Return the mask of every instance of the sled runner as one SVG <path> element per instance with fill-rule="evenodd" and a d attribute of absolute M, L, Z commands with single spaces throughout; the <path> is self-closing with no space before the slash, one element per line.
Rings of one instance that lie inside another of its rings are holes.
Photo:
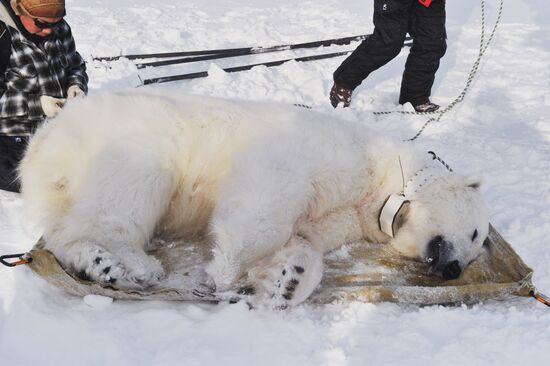
<path fill-rule="evenodd" d="M 116 61 L 122 58 L 130 60 L 142 60 L 152 58 L 158 58 L 162 60 L 134 63 L 139 70 L 148 67 L 156 67 L 169 65 L 193 63 L 195 62 L 270 53 L 293 50 L 308 49 L 340 45 L 347 45 L 352 42 L 361 41 L 372 35 L 370 34 L 346 37 L 299 43 L 262 47 L 246 47 L 189 51 L 122 55 L 116 56 L 96 57 L 92 58 L 97 61 L 106 62 Z M 231 73 L 249 70 L 257 66 L 273 67 L 278 66 L 290 61 L 303 62 L 327 59 L 341 56 L 349 54 L 352 51 L 344 51 L 342 52 L 337 52 L 282 59 L 274 61 L 255 63 L 226 68 L 222 69 L 226 72 Z M 161 77 L 143 80 L 141 85 L 147 85 L 168 82 L 201 78 L 209 76 L 208 71 L 202 71 Z M 412 46 L 412 37 L 406 36 L 404 46 Z"/>
<path fill-rule="evenodd" d="M 347 245 L 325 256 L 325 274 L 321 285 L 307 301 L 311 303 L 323 304 L 335 301 L 392 302 L 422 305 L 445 304 L 470 304 L 492 299 L 503 300 L 518 296 L 534 296 L 538 294 L 531 281 L 532 271 L 492 226 L 485 244 L 487 251 L 466 269 L 458 279 L 445 281 L 441 278 L 425 275 L 425 268 L 421 263 L 398 256 L 389 245 L 360 242 Z M 125 290 L 83 280 L 65 271 L 50 252 L 42 249 L 40 241 L 19 263 L 27 263 L 33 272 L 47 281 L 73 295 L 82 296 L 92 294 L 106 296 L 117 299 L 146 300 L 231 301 L 227 295 L 220 296 L 203 291 L 205 280 L 204 267 L 209 258 L 209 248 L 199 243 L 163 243 L 162 248 L 151 253 L 161 260 L 168 275 L 158 287 L 146 290 Z M 543 302 L 543 298 L 539 295 L 538 300 Z"/>

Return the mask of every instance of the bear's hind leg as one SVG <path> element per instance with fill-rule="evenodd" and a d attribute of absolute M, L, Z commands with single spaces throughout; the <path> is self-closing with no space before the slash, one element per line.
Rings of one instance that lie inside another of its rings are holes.
<path fill-rule="evenodd" d="M 160 157 L 140 146 L 127 143 L 116 143 L 107 147 L 93 160 L 87 171 L 88 175 L 77 200 L 64 217 L 57 223 L 56 227 L 46 231 L 46 248 L 51 250 L 62 263 L 81 276 L 96 281 L 110 283 L 114 282 L 122 287 L 144 287 L 155 284 L 164 274 L 162 266 L 157 259 L 146 254 L 145 250 L 153 233 L 158 220 L 165 212 L 172 194 L 173 180 L 172 171 Z"/>

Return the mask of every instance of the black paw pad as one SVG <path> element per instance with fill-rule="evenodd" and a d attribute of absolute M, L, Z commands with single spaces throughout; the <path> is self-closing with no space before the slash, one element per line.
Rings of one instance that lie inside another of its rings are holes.
<path fill-rule="evenodd" d="M 303 267 L 299 266 L 294 266 L 295 271 L 299 274 L 300 274 L 304 273 L 305 269 Z"/>
<path fill-rule="evenodd" d="M 287 286 L 285 287 L 286 291 L 282 296 L 285 300 L 289 301 L 293 298 L 296 287 L 299 283 L 299 281 L 298 280 L 293 278 L 289 281 Z"/>
<path fill-rule="evenodd" d="M 86 270 L 81 270 L 76 274 L 79 279 L 87 281 L 91 281 L 91 279 L 89 275 L 84 271 Z"/>

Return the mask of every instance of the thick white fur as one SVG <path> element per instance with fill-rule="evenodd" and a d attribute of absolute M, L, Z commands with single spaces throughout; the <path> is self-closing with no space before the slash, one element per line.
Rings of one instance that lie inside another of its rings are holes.
<path fill-rule="evenodd" d="M 401 159 L 406 181 L 427 163 L 430 155 L 414 150 L 412 145 L 393 141 L 375 133 L 364 126 L 300 108 L 266 103 L 242 102 L 187 95 L 173 96 L 157 92 L 104 93 L 69 103 L 58 117 L 42 126 L 32 139 L 20 169 L 24 197 L 29 213 L 44 226 L 46 245 L 65 266 L 99 281 L 116 281 L 123 286 L 141 286 L 155 283 L 164 274 L 160 264 L 145 253 L 150 239 L 156 233 L 167 236 L 188 238 L 209 235 L 213 242 L 214 257 L 208 268 L 218 291 L 230 289 L 244 274 L 260 294 L 285 304 L 302 302 L 320 282 L 322 273 L 322 254 L 345 243 L 363 238 L 375 241 L 390 241 L 379 229 L 377 219 L 381 206 L 389 194 L 401 192 L 403 179 L 399 163 Z M 436 234 L 453 240 L 455 257 L 465 265 L 479 253 L 487 231 L 486 211 L 476 185 L 462 177 L 447 173 L 442 169 L 442 176 L 418 192 L 419 199 L 411 204 L 406 223 L 391 243 L 405 255 L 422 258 L 428 241 Z M 470 237 L 475 228 L 480 232 L 475 244 Z"/>

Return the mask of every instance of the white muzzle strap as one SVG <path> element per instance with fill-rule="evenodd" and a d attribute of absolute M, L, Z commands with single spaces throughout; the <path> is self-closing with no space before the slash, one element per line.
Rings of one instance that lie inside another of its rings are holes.
<path fill-rule="evenodd" d="M 388 197 L 381 211 L 379 216 L 379 220 L 380 230 L 388 235 L 393 238 L 395 233 L 394 234 L 393 226 L 400 210 L 404 204 L 410 202 L 404 195 L 400 194 L 393 194 Z"/>

